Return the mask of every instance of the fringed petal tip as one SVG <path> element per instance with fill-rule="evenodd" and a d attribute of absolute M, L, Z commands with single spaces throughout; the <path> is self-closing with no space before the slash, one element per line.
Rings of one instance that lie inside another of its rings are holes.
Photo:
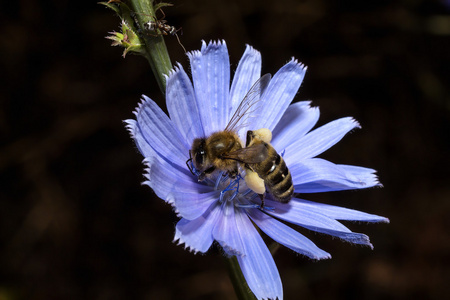
<path fill-rule="evenodd" d="M 166 203 L 170 204 L 175 210 L 175 212 L 180 218 L 179 212 L 177 212 L 175 205 L 175 198 L 173 194 L 168 194 L 165 199 L 163 199 Z"/>
<path fill-rule="evenodd" d="M 196 59 L 198 59 L 208 52 L 213 51 L 217 51 L 221 50 L 227 52 L 228 52 L 227 48 L 226 43 L 224 40 L 218 41 L 211 41 L 207 44 L 203 39 L 202 41 L 202 45 L 201 50 L 194 50 L 187 53 L 188 58 L 191 62 L 191 63 Z"/>
<path fill-rule="evenodd" d="M 358 177 L 358 181 L 354 183 L 360 184 L 361 188 L 381 188 L 385 187 L 380 183 L 378 175 L 376 174 L 376 170 L 371 170 L 374 172 L 368 173 L 364 176 L 364 174 L 360 174 L 362 175 Z"/>
<path fill-rule="evenodd" d="M 323 251 L 327 254 L 326 255 L 320 256 L 316 256 L 311 254 L 307 255 L 308 254 L 302 254 L 305 256 L 314 261 L 318 261 L 323 260 L 330 259 L 332 258 L 331 254 L 328 254 L 330 253 Z"/>
<path fill-rule="evenodd" d="M 304 100 L 293 102 L 290 106 L 294 105 L 298 105 L 299 109 L 301 109 L 301 113 L 305 113 L 304 114 L 308 113 L 312 114 L 312 113 L 317 111 L 318 114 L 320 114 L 320 108 L 318 105 L 314 105 L 313 102 L 313 100 L 307 99 L 309 100 Z"/>
<path fill-rule="evenodd" d="M 245 53 L 248 52 L 249 54 L 259 56 L 260 54 L 260 52 L 250 45 L 248 44 L 246 44 L 246 48 Z"/>
<path fill-rule="evenodd" d="M 290 246 L 288 245 L 283 245 L 292 250 L 296 253 L 308 258 L 313 261 L 317 261 L 321 260 L 330 259 L 332 258 L 331 254 L 327 252 L 322 250 L 323 249 L 318 248 L 319 251 L 309 251 L 305 249 L 288 247 Z"/>
<path fill-rule="evenodd" d="M 331 254 L 327 252 L 322 250 L 323 249 L 318 248 L 319 251 L 308 251 L 304 249 L 299 249 L 301 248 L 294 249 L 288 246 L 284 245 L 292 250 L 297 254 L 299 254 L 313 261 L 318 261 L 322 260 L 331 259 L 332 258 Z"/>
<path fill-rule="evenodd" d="M 199 254 L 204 254 L 204 253 L 197 249 L 193 248 L 193 247 L 186 244 L 187 243 L 180 238 L 182 237 L 175 236 L 172 242 L 175 243 L 176 243 L 177 246 L 180 246 L 184 244 L 184 249 L 194 254 L 201 253 Z"/>
<path fill-rule="evenodd" d="M 366 246 L 373 250 L 373 245 L 372 245 L 368 236 L 364 234 L 352 232 L 344 233 L 340 235 L 331 235 L 325 232 L 317 232 L 319 233 L 323 233 L 330 236 L 333 239 L 337 238 L 338 239 L 343 242 L 346 242 L 351 244 L 356 245 Z M 310 230 L 314 230 L 315 229 L 309 228 Z M 331 259 L 331 254 L 330 257 Z"/>
<path fill-rule="evenodd" d="M 349 129 L 348 130 L 347 133 L 352 132 L 356 129 L 360 129 L 362 128 L 360 124 L 357 120 L 352 117 L 343 117 L 341 118 L 336 120 L 329 123 L 338 122 L 338 121 L 342 122 L 342 126 Z"/>
<path fill-rule="evenodd" d="M 126 119 L 128 120 L 124 120 L 126 130 L 127 130 L 133 139 L 135 139 L 135 133 L 136 125 L 136 121 L 132 119 Z"/>
<path fill-rule="evenodd" d="M 150 180 L 145 180 L 145 181 L 142 182 L 141 185 L 145 185 L 150 187 L 151 189 L 152 187 Z M 144 177 L 147 179 L 149 178 L 148 173 L 147 175 L 145 172 Z"/>
<path fill-rule="evenodd" d="M 360 129 L 362 128 L 359 122 L 353 118 L 351 117 L 349 117 L 351 122 L 354 124 L 354 129 Z"/>
<path fill-rule="evenodd" d="M 168 203 L 171 204 L 172 207 L 174 212 L 178 218 L 182 218 L 183 217 L 179 210 L 176 208 L 176 205 L 173 201 L 172 203 Z"/>
<path fill-rule="evenodd" d="M 374 247 L 370 241 L 370 237 L 365 234 L 354 232 L 350 232 L 346 233 L 341 233 L 337 235 L 334 235 L 342 241 L 350 243 L 359 245 L 366 246 L 373 250 Z"/>
<path fill-rule="evenodd" d="M 380 183 L 378 175 L 376 173 L 377 171 L 372 169 L 372 172 L 368 174 L 368 179 L 364 180 L 370 183 L 372 187 L 374 187 L 383 188 L 384 186 Z"/>
<path fill-rule="evenodd" d="M 207 52 L 211 50 L 216 50 L 219 48 L 224 47 L 227 48 L 225 40 L 219 40 L 215 41 L 213 40 L 208 43 L 208 44 L 203 40 L 202 39 L 202 43 L 201 52 L 203 53 Z"/>
<path fill-rule="evenodd" d="M 373 250 L 374 247 L 373 246 L 370 241 L 370 239 L 367 235 L 359 233 L 357 233 L 351 232 L 353 233 L 349 233 L 342 236 L 336 236 L 342 241 L 347 242 L 352 244 L 356 244 L 364 246 L 367 246 Z"/>
<path fill-rule="evenodd" d="M 164 76 L 165 80 L 166 78 L 166 82 L 168 82 L 170 80 L 176 75 L 180 72 L 184 72 L 184 70 L 182 66 L 178 61 L 175 66 L 171 69 L 167 75 L 165 73 Z"/>
<path fill-rule="evenodd" d="M 148 169 L 145 169 L 145 173 L 143 175 L 146 180 L 141 183 L 141 185 L 146 185 L 150 187 L 151 189 L 152 187 L 152 182 L 150 181 L 150 177 L 148 173 L 149 172 Z"/>
<path fill-rule="evenodd" d="M 142 109 L 142 108 L 148 101 L 152 101 L 152 99 L 147 96 L 143 94 L 141 96 L 140 103 L 139 101 L 138 105 L 133 112 L 133 113 L 136 117 Z"/>
<path fill-rule="evenodd" d="M 300 62 L 294 57 L 291 57 L 291 60 L 285 65 L 291 65 L 296 68 L 300 68 L 303 72 L 306 72 L 308 68 L 307 66 Z"/>
<path fill-rule="evenodd" d="M 361 176 L 357 178 L 359 178 L 359 182 L 356 182 L 360 184 L 360 188 L 384 188 L 383 184 L 379 181 L 379 178 L 377 174 L 375 173 L 378 171 L 374 170 L 371 170 L 373 171 L 369 173 L 369 171 L 364 177 L 364 174 L 361 174 Z"/>
<path fill-rule="evenodd" d="M 305 106 L 307 110 L 308 109 L 319 109 L 319 106 L 312 106 L 312 100 L 303 100 L 295 103 L 302 103 L 302 106 Z"/>
<path fill-rule="evenodd" d="M 144 170 L 144 175 L 149 181 L 150 179 L 149 174 L 153 163 L 154 161 L 154 159 L 150 158 L 145 158 L 144 157 L 143 162 L 146 167 Z"/>
<path fill-rule="evenodd" d="M 187 55 L 189 60 L 192 61 L 196 58 L 201 56 L 201 52 L 198 50 L 194 50 L 187 53 Z"/>

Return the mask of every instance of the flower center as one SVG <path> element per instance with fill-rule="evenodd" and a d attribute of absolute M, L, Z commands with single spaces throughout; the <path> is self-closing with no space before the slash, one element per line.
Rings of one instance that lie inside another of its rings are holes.
<path fill-rule="evenodd" d="M 224 172 L 220 172 L 217 176 L 215 184 L 215 190 L 220 190 L 219 203 L 231 202 L 232 201 L 235 206 L 246 208 L 259 208 L 260 205 L 252 201 L 257 198 L 257 194 L 247 187 L 247 186 L 240 172 L 234 179 Z"/>
<path fill-rule="evenodd" d="M 235 178 L 230 177 L 227 172 L 223 171 L 216 171 L 216 174 L 210 177 L 206 177 L 203 183 L 209 186 L 213 187 L 214 190 L 220 191 L 219 197 L 218 201 L 222 204 L 231 203 L 232 201 L 234 205 L 238 207 L 249 208 L 260 208 L 260 204 L 257 204 L 254 200 L 259 197 L 255 192 L 248 188 L 245 182 L 244 177 L 240 174 L 246 171 L 240 168 L 239 172 Z M 201 173 L 195 169 L 191 160 L 190 165 L 193 174 L 194 173 L 198 178 Z"/>

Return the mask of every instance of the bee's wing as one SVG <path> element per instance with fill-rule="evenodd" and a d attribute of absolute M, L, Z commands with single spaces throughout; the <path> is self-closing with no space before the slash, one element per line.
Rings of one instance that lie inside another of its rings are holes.
<path fill-rule="evenodd" d="M 222 156 L 222 158 L 235 160 L 241 162 L 241 163 L 254 164 L 263 162 L 268 156 L 268 150 L 264 143 L 259 143 L 249 147 L 240 149 L 227 154 Z"/>
<path fill-rule="evenodd" d="M 243 125 L 243 121 L 248 117 L 248 115 L 256 110 L 255 104 L 259 101 L 261 96 L 267 87 L 271 79 L 271 74 L 266 74 L 261 77 L 255 82 L 239 105 L 229 122 L 224 131 L 238 131 L 239 127 Z"/>

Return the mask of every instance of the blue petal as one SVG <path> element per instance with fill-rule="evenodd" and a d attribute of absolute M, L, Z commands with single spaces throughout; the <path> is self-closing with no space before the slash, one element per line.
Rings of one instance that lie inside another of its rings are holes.
<path fill-rule="evenodd" d="M 229 96 L 230 70 L 230 66 L 227 47 L 224 41 L 221 42 L 212 42 L 207 45 L 203 41 L 201 52 L 197 51 L 189 53 L 191 65 L 191 69 L 198 108 L 200 113 L 201 121 L 204 127 L 206 137 L 216 131 L 223 130 L 226 126 L 229 120 L 230 105 Z"/>
<path fill-rule="evenodd" d="M 132 119 L 127 119 L 129 120 L 125 120 L 127 130 L 128 130 L 131 136 L 134 140 L 137 147 L 140 152 L 144 157 L 148 157 L 159 156 L 155 151 L 147 142 L 144 138 L 138 126 L 136 121 Z"/>
<path fill-rule="evenodd" d="M 291 144 L 307 134 L 312 129 L 319 119 L 320 111 L 317 107 L 310 108 L 310 101 L 300 101 L 289 106 L 281 119 L 272 132 L 273 136 L 272 143 L 277 150 L 281 151 L 287 148 Z"/>
<path fill-rule="evenodd" d="M 296 94 L 303 80 L 306 71 L 306 67 L 295 60 L 292 60 L 285 65 L 275 74 L 266 90 L 262 96 L 260 109 L 258 111 L 258 116 L 252 119 L 252 121 L 249 127 L 253 129 L 266 128 L 273 130 L 283 115 Z"/>
<path fill-rule="evenodd" d="M 331 258 L 331 255 L 317 247 L 312 241 L 291 228 L 276 220 L 272 217 L 265 214 L 258 210 L 253 209 L 248 212 L 250 217 L 257 226 L 269 236 L 276 241 L 292 250 L 301 254 L 317 260 Z"/>
<path fill-rule="evenodd" d="M 377 186 L 382 187 L 382 184 L 380 183 L 376 174 L 376 170 L 368 168 L 358 166 L 348 165 L 338 164 L 338 166 L 342 169 L 348 174 L 350 174 L 355 177 L 358 178 L 360 182 L 364 182 L 367 188 L 368 187 Z"/>
<path fill-rule="evenodd" d="M 189 157 L 189 146 L 181 136 L 178 130 L 173 123 L 154 101 L 143 95 L 143 101 L 139 106 L 136 113 L 137 117 L 137 124 L 146 142 L 158 153 L 167 160 L 182 166 L 186 166 L 186 161 Z"/>
<path fill-rule="evenodd" d="M 305 136 L 295 141 L 286 148 L 285 160 L 295 156 L 297 160 L 314 157 L 324 152 L 338 142 L 350 131 L 355 128 L 360 128 L 360 124 L 352 118 L 349 117 L 336 120 L 329 123 L 316 129 Z"/>
<path fill-rule="evenodd" d="M 178 197 L 184 197 L 183 193 L 206 193 L 211 191 L 211 187 L 197 183 L 192 175 L 187 171 L 183 170 L 176 166 L 164 160 L 159 159 L 156 157 L 150 157 L 145 160 L 145 163 L 149 166 L 145 175 L 148 180 L 143 182 L 152 188 L 158 197 L 168 202 L 173 204 Z"/>
<path fill-rule="evenodd" d="M 251 46 L 247 45 L 244 54 L 240 60 L 234 76 L 230 91 L 231 111 L 230 116 L 231 116 L 252 86 L 261 75 L 261 54 Z"/>
<path fill-rule="evenodd" d="M 249 287 L 258 299 L 283 299 L 283 293 L 281 280 L 276 266 L 271 254 L 256 229 L 251 222 L 248 217 L 243 211 L 235 214 L 240 237 L 244 247 L 245 256 L 236 256 L 241 268 L 241 269 Z"/>
<path fill-rule="evenodd" d="M 296 193 L 309 193 L 335 191 L 353 189 L 359 189 L 380 186 L 377 176 L 374 174 L 376 170 L 360 167 L 334 164 L 326 160 L 318 158 L 307 159 L 297 162 L 291 157 L 285 160 L 292 175 L 294 185 Z"/>
<path fill-rule="evenodd" d="M 175 204 L 176 212 L 178 215 L 188 220 L 193 220 L 199 217 L 204 214 L 211 205 L 219 199 L 218 191 L 213 191 L 205 193 L 180 193 L 176 192 L 167 196 L 167 199 L 171 200 L 173 198 L 173 203 Z"/>
<path fill-rule="evenodd" d="M 229 255 L 234 255 L 239 256 L 244 255 L 244 248 L 239 235 L 239 228 L 236 223 L 235 208 L 233 203 L 226 203 L 221 206 L 222 211 L 222 215 L 218 220 L 214 228 L 212 233 L 215 240 L 219 242 L 219 243 Z"/>
<path fill-rule="evenodd" d="M 209 249 L 213 242 L 212 231 L 215 225 L 220 214 L 220 207 L 217 205 L 208 210 L 205 214 L 194 220 L 187 220 L 183 218 L 177 223 L 175 235 L 174 242 L 178 240 L 178 244 L 185 244 L 186 248 L 190 248 L 190 250 L 196 253 L 198 252 L 205 253 Z"/>
<path fill-rule="evenodd" d="M 359 244 L 366 245 L 373 248 L 367 235 L 359 233 L 353 233 L 346 227 L 337 221 L 313 210 L 305 210 L 303 206 L 298 203 L 294 197 L 289 203 L 285 204 L 269 200 L 266 200 L 266 205 L 270 207 L 274 207 L 274 211 L 267 211 L 267 213 L 275 217 L 297 225 L 299 225 L 310 230 L 334 236 L 354 244 Z"/>
<path fill-rule="evenodd" d="M 180 64 L 168 75 L 167 80 L 166 99 L 167 107 L 170 117 L 184 138 L 187 144 L 191 145 L 192 141 L 196 138 L 205 136 L 200 116 L 200 110 L 197 103 L 192 85 L 188 76 Z"/>
<path fill-rule="evenodd" d="M 322 214 L 330 218 L 337 220 L 357 221 L 368 222 L 372 222 L 376 223 L 378 222 L 389 223 L 389 219 L 376 215 L 370 214 L 355 210 L 336 206 L 314 202 L 301 199 L 295 199 L 295 200 L 300 208 L 301 206 L 303 210 L 309 211 Z"/>

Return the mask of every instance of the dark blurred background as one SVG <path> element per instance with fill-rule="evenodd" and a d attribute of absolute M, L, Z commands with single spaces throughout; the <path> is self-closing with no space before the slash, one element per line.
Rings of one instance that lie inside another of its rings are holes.
<path fill-rule="evenodd" d="M 0 155 L 0 299 L 236 299 L 219 251 L 215 247 L 205 255 L 195 255 L 172 243 L 176 218 L 171 207 L 155 197 L 150 188 L 141 185 L 143 169 L 142 160 L 121 121 L 132 117 L 141 94 L 147 94 L 164 106 L 164 99 L 144 58 L 131 55 L 121 58 L 122 49 L 112 46 L 104 37 L 119 26 L 119 18 L 111 11 L 93 1 L 50 1 L 23 0 L 10 2 L 1 11 L 0 60 L 1 64 Z M 348 207 L 388 217 L 391 224 L 347 224 L 353 231 L 368 233 L 374 246 L 372 250 L 299 229 L 334 257 L 330 260 L 314 262 L 282 247 L 275 256 L 284 287 L 285 299 L 443 299 L 448 297 L 450 273 L 450 209 L 449 160 L 450 104 L 449 81 L 450 51 L 450 2 L 414 0 L 392 1 L 287 1 L 204 1 L 173 1 L 174 7 L 165 9 L 167 23 L 183 28 L 182 42 L 188 51 L 201 48 L 201 40 L 226 39 L 234 72 L 247 43 L 262 52 L 264 72 L 274 73 L 293 56 L 310 68 L 295 100 L 310 100 L 322 109 L 319 125 L 344 116 L 354 116 L 363 126 L 322 156 L 334 162 L 377 168 L 383 188 L 302 196 L 307 199 Z M 188 60 L 174 36 L 165 39 L 174 63 L 179 60 L 188 71 Z"/>

